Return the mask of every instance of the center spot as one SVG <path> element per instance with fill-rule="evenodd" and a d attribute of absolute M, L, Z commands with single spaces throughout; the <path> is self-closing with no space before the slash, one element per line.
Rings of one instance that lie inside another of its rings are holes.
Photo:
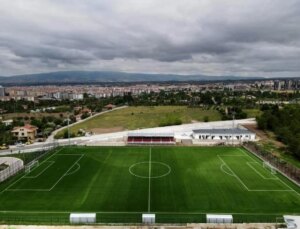
<path fill-rule="evenodd" d="M 149 161 L 145 161 L 143 162 L 139 162 L 134 164 L 129 167 L 129 171 L 132 175 L 140 178 L 144 178 L 149 179 L 149 174 L 150 176 L 150 178 L 160 178 L 168 175 L 171 171 L 171 170 L 170 166 L 166 164 L 161 162 L 157 162 L 153 161 L 149 163 Z"/>

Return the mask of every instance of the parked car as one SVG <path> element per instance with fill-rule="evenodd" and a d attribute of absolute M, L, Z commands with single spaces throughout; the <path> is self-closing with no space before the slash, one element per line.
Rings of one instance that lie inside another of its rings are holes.
<path fill-rule="evenodd" d="M 5 144 L 4 144 L 0 146 L 0 150 L 10 149 L 9 148 L 9 146 Z"/>
<path fill-rule="evenodd" d="M 25 146 L 25 144 L 21 142 L 18 142 L 14 145 L 17 147 L 21 147 Z"/>
<path fill-rule="evenodd" d="M 33 144 L 33 141 L 28 141 L 24 144 L 29 145 Z"/>

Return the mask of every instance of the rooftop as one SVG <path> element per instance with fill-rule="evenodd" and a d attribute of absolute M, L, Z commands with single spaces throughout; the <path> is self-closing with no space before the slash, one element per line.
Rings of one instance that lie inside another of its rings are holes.
<path fill-rule="evenodd" d="M 172 133 L 145 133 L 139 132 L 136 132 L 132 133 L 128 133 L 128 137 L 174 137 L 174 134 Z"/>
<path fill-rule="evenodd" d="M 199 129 L 193 130 L 193 133 L 204 134 L 252 134 L 254 133 L 246 129 L 234 128 L 235 129 L 229 128 L 226 129 L 224 128 L 220 129 Z"/>

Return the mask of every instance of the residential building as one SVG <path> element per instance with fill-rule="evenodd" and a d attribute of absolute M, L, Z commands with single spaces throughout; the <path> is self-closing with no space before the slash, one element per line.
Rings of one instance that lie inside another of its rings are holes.
<path fill-rule="evenodd" d="M 235 128 L 233 129 L 228 128 L 226 129 L 201 129 L 193 130 L 193 134 L 192 135 L 194 139 L 197 139 L 203 141 L 220 141 L 224 142 L 229 141 L 254 141 L 256 136 L 255 133 L 252 132 L 246 129 Z"/>
<path fill-rule="evenodd" d="M 4 97 L 5 95 L 5 88 L 4 87 L 0 85 L 0 97 Z"/>
<path fill-rule="evenodd" d="M 13 121 L 14 120 L 11 119 L 7 120 L 3 120 L 2 122 L 5 126 L 9 126 L 12 125 Z"/>
<path fill-rule="evenodd" d="M 28 141 L 34 141 L 37 134 L 38 127 L 32 125 L 26 124 L 25 126 L 17 127 L 16 127 L 11 131 L 15 137 L 19 140 Z"/>

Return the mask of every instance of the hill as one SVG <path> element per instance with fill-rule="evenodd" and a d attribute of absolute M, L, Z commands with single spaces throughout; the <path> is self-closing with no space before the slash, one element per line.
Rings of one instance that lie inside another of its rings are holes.
<path fill-rule="evenodd" d="M 34 74 L 20 75 L 5 77 L 0 77 L 0 84 L 44 84 L 67 83 L 93 83 L 116 82 L 149 82 L 184 81 L 211 81 L 226 80 L 257 79 L 259 78 L 249 78 L 233 76 L 218 76 L 196 75 L 187 75 L 165 74 L 156 74 L 134 73 L 117 72 L 101 71 L 63 71 L 61 72 L 55 72 Z"/>

